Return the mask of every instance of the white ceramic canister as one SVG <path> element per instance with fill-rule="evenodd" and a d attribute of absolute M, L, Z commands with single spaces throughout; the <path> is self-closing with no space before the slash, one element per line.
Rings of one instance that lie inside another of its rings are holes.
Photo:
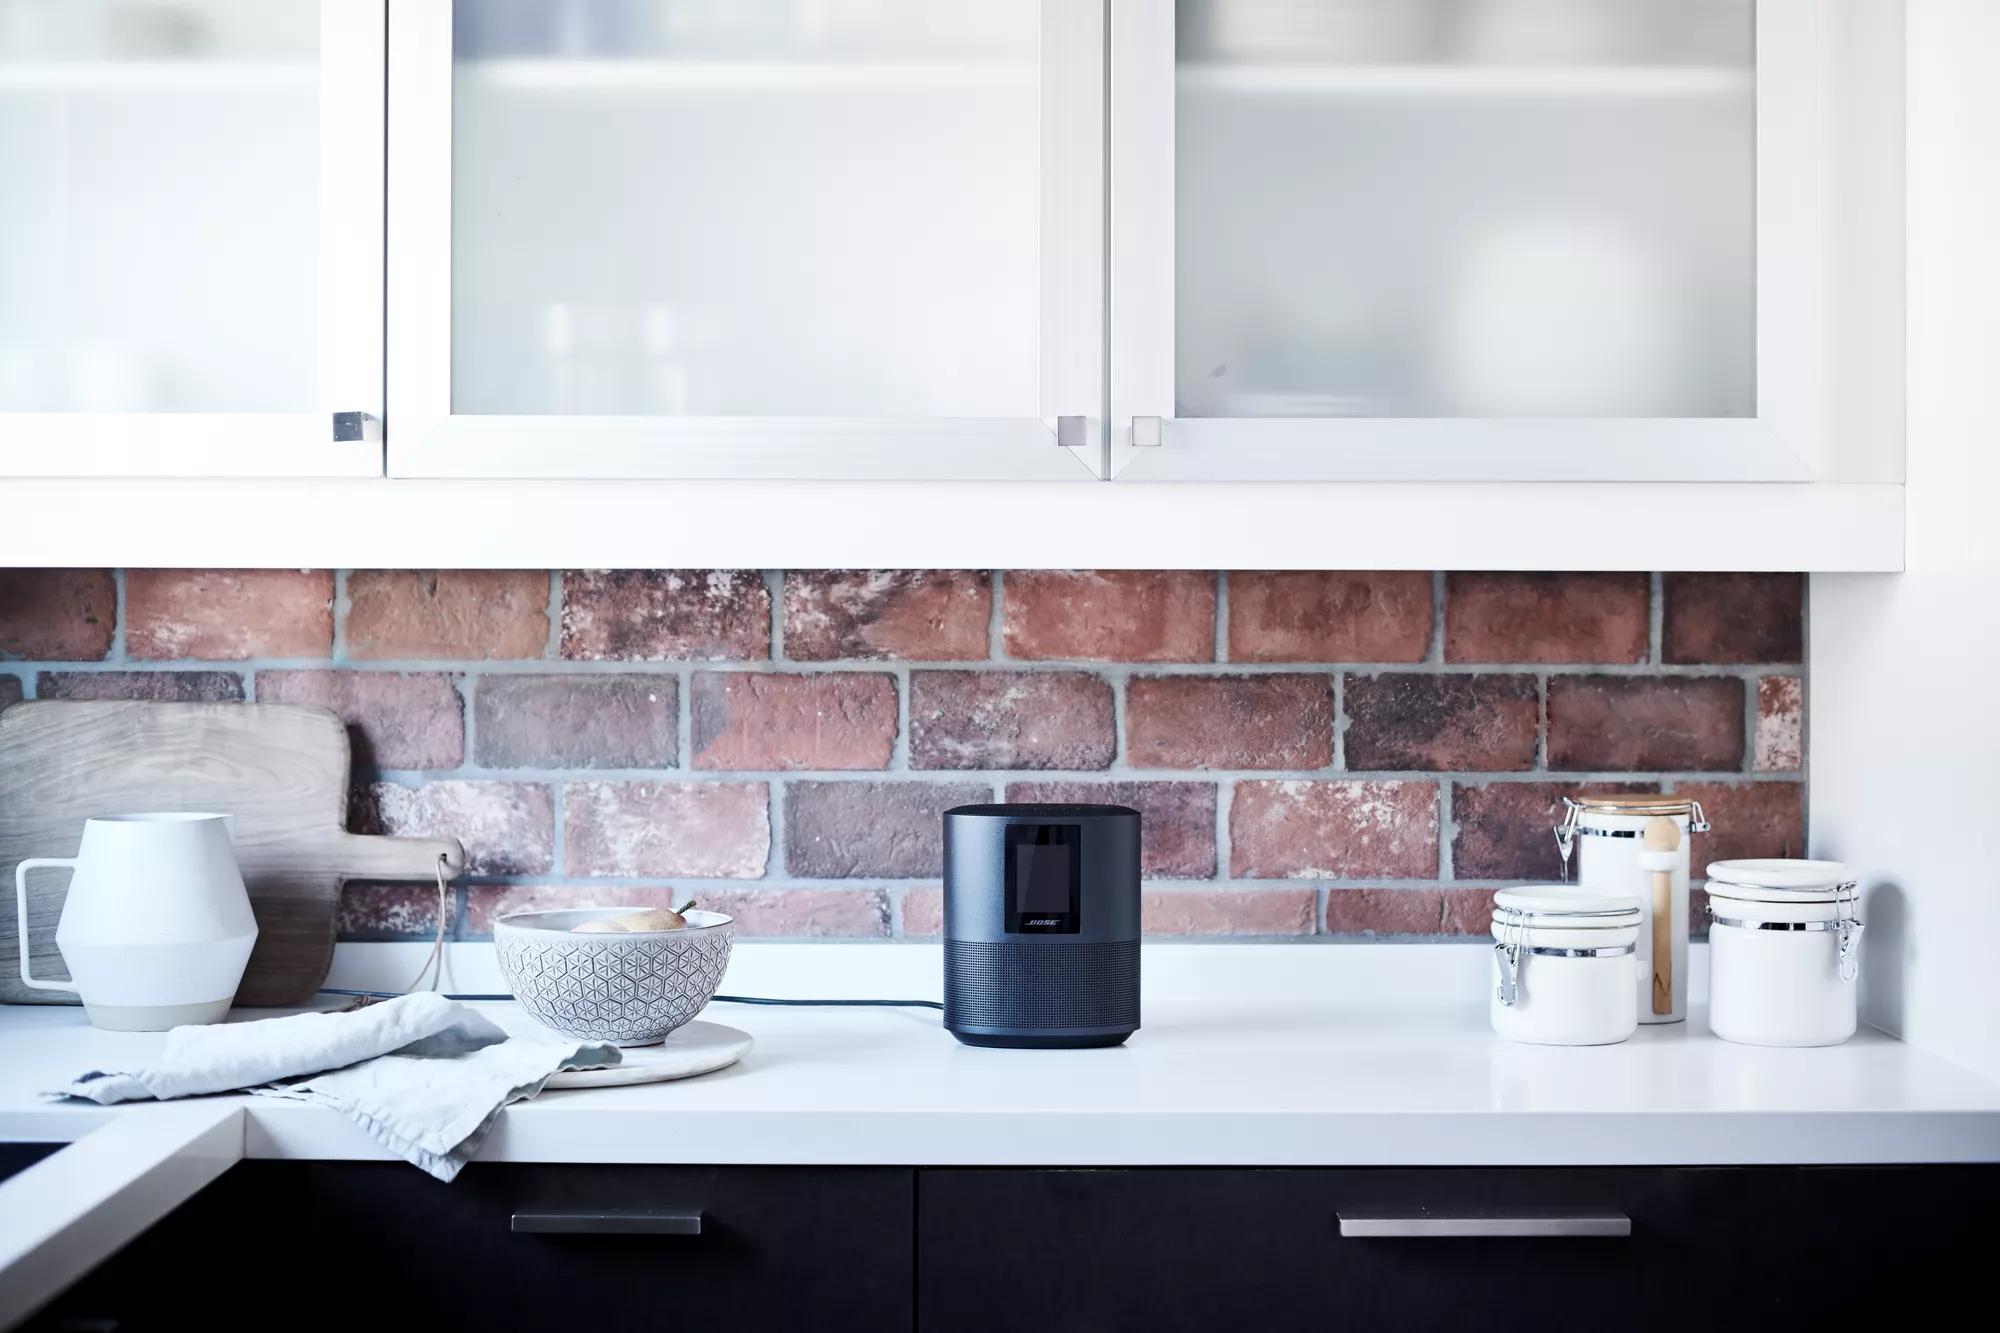
<path fill-rule="evenodd" d="M 1607 795 L 1565 799 L 1565 821 L 1554 830 L 1566 869 L 1574 852 L 1577 885 L 1600 894 L 1634 895 L 1642 913 L 1634 987 L 1637 1018 L 1640 1023 L 1672 1023 L 1686 1019 L 1689 928 L 1690 835 L 1710 829 L 1699 804 L 1689 798 L 1660 795 Z M 1646 834 L 1653 820 L 1667 821 L 1655 829 L 1655 843 L 1672 842 L 1672 850 L 1647 849 Z M 1665 908 L 1664 920 L 1657 918 L 1656 905 Z"/>
<path fill-rule="evenodd" d="M 1733 1042 L 1769 1046 L 1823 1046 L 1844 1042 L 1856 1031 L 1860 934 L 1856 882 L 1838 862 L 1785 859 L 1719 861 L 1708 866 L 1710 911 L 1710 1027 L 1717 1036 Z"/>
<path fill-rule="evenodd" d="M 1593 1045 L 1623 1042 L 1636 1030 L 1636 1013 L 1631 1003 L 1637 967 L 1636 948 L 1642 920 L 1639 902 L 1630 894 L 1603 894 L 1572 886 L 1534 886 L 1497 891 L 1492 916 L 1494 985 L 1489 1006 L 1493 1030 L 1509 1039 L 1536 1044 Z"/>

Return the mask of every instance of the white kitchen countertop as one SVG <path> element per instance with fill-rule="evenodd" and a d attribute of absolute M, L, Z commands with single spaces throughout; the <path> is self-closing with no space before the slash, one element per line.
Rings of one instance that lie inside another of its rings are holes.
<path fill-rule="evenodd" d="M 1058 1165 L 1562 1165 L 2000 1161 L 2000 1086 L 1870 1029 L 1840 1048 L 1781 1050 L 1730 1045 L 1708 1034 L 1699 1004 L 1688 1024 L 1644 1028 L 1627 1044 L 1596 1048 L 1539 1048 L 1500 1041 L 1485 1026 L 1486 949 L 1469 945 L 1294 946 L 1157 944 L 1145 949 L 1144 1028 L 1123 1049 L 1015 1052 L 962 1047 L 941 1029 L 936 1011 L 713 1006 L 703 1017 L 751 1031 L 757 1045 L 738 1067 L 673 1084 L 553 1092 L 506 1110 L 477 1161 Z M 171 1107 L 51 1105 L 36 1094 L 83 1070 L 142 1063 L 161 1037 L 95 1031 L 74 1007 L 0 1008 L 0 1140 L 70 1141 L 112 1121 L 154 1116 Z M 939 949 L 912 945 L 741 945 L 724 993 L 937 997 Z M 379 1160 L 378 1146 L 330 1110 L 269 1099 L 218 1097 L 203 1104 L 242 1109 L 246 1157 Z M 343 946 L 332 984 L 406 984 L 421 947 Z M 447 990 L 503 990 L 487 946 L 455 945 Z M 502 1022 L 527 1024 L 511 1005 L 489 1005 Z M 1704 961 L 1698 948 L 1692 977 L 1700 994 Z"/>

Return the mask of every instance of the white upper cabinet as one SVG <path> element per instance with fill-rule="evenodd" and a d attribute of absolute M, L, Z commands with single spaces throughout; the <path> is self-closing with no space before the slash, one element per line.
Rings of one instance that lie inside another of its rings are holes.
<path fill-rule="evenodd" d="M 1102 464 L 1104 9 L 1090 0 L 394 0 L 390 28 L 389 469 L 392 475 L 549 477 L 1026 478 L 1090 481 Z"/>
<path fill-rule="evenodd" d="M 1873 0 L 1111 0 L 1111 472 L 1133 479 L 1760 481 L 1900 480 L 1899 7 Z"/>
<path fill-rule="evenodd" d="M 0 473 L 18 476 L 379 476 L 381 466 L 384 5 L 375 0 L 0 0 Z"/>

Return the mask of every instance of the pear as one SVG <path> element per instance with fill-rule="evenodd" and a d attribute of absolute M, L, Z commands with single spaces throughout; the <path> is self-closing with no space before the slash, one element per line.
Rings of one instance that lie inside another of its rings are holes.
<path fill-rule="evenodd" d="M 615 917 L 584 922 L 572 928 L 570 933 L 628 933 L 683 930 L 688 924 L 683 912 L 694 907 L 694 901 L 688 901 L 680 911 L 666 908 L 640 910 Z"/>

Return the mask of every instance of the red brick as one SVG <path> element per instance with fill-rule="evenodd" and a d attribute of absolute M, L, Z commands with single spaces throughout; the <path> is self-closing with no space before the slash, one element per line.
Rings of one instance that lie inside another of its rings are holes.
<path fill-rule="evenodd" d="M 991 586 L 987 573 L 967 570 L 827 570 L 786 572 L 783 585 L 784 655 L 799 662 L 847 659 L 931 661 L 979 660 L 988 657 Z"/>
<path fill-rule="evenodd" d="M 1649 642 L 1649 577 L 1645 574 L 1583 573 L 1458 572 L 1447 576 L 1444 655 L 1447 662 L 1550 663 L 1636 663 L 1646 659 Z"/>
<path fill-rule="evenodd" d="M 765 875 L 770 845 L 769 788 L 763 783 L 669 782 L 661 783 L 571 783 L 565 787 L 566 872 L 571 875 L 756 879 Z"/>
<path fill-rule="evenodd" d="M 908 889 L 902 896 L 900 911 L 901 925 L 900 934 L 909 938 L 934 938 L 942 935 L 942 885 L 918 885 Z"/>
<path fill-rule="evenodd" d="M 745 888 L 741 889 L 702 889 L 696 896 L 701 907 L 733 916 L 739 937 L 791 939 L 878 938 L 889 935 L 889 908 L 887 896 L 881 889 L 852 887 L 815 888 L 807 887 Z"/>
<path fill-rule="evenodd" d="M 1124 570 L 1112 571 L 1011 571 L 1004 575 L 1003 641 L 1007 655 L 1024 660 L 1151 662 L 1207 662 L 1215 659 L 1216 576 L 1209 572 Z"/>
<path fill-rule="evenodd" d="M 759 571 L 723 570 L 567 571 L 563 576 L 561 657 L 571 660 L 749 660 L 770 657 L 770 594 Z"/>
<path fill-rule="evenodd" d="M 1535 764 L 1540 705 L 1535 677 L 1524 675 L 1438 675 L 1395 673 L 1369 676 L 1348 675 L 1344 685 L 1344 710 L 1350 722 L 1345 737 L 1345 767 L 1350 770 L 1472 770 L 1494 772 L 1531 770 Z"/>
<path fill-rule="evenodd" d="M 642 886 L 591 884 L 533 885 L 472 884 L 466 889 L 465 934 L 469 936 L 490 936 L 494 920 L 514 912 L 562 910 L 597 907 L 626 907 L 634 909 L 674 907 L 699 897 L 696 891 L 669 885 Z"/>
<path fill-rule="evenodd" d="M 349 727 L 354 765 L 359 769 L 451 769 L 463 761 L 463 702 L 449 677 L 441 673 L 356 672 L 328 670 L 267 670 L 256 673 L 256 697 L 259 702 L 316 705 L 334 710 Z"/>
<path fill-rule="evenodd" d="M 1230 814 L 1231 875 L 1242 878 L 1429 878 L 1437 873 L 1438 807 L 1436 784 L 1420 781 L 1245 780 L 1237 784 Z"/>
<path fill-rule="evenodd" d="M 1316 892 L 1310 889 L 1222 889 L 1148 890 L 1142 897 L 1142 931 L 1149 936 L 1302 936 L 1314 934 L 1317 911 Z"/>
<path fill-rule="evenodd" d="M 510 675 L 481 676 L 474 697 L 477 762 L 492 768 L 546 767 L 579 769 L 672 767 L 677 761 L 678 685 L 673 676 L 652 674 Z"/>
<path fill-rule="evenodd" d="M 1549 767 L 1569 771 L 1608 770 L 1657 771 L 1688 770 L 1739 771 L 1743 763 L 1744 686 L 1733 678 L 1616 676 L 1553 676 L 1548 687 Z"/>
<path fill-rule="evenodd" d="M 543 657 L 548 642 L 549 575 L 542 571 L 393 571 L 359 570 L 348 575 L 345 643 L 348 655 L 357 660 L 406 659 L 519 659 Z"/>
<path fill-rule="evenodd" d="M 798 781 L 789 783 L 785 794 L 786 864 L 790 876 L 814 878 L 932 878 L 942 874 L 942 815 L 953 806 L 989 802 L 993 791 L 985 784 L 902 781 Z"/>
<path fill-rule="evenodd" d="M 66 569 L 0 568 L 0 657 L 53 661 L 87 661 L 103 659 L 109 653 L 115 629 L 117 596 L 114 573 L 107 569 Z"/>
<path fill-rule="evenodd" d="M 1443 913 L 1440 935 L 1462 937 L 1490 936 L 1493 891 L 1485 889 L 1459 888 L 1441 889 Z"/>
<path fill-rule="evenodd" d="M 38 676 L 37 697 L 43 699 L 80 700 L 130 700 L 154 702 L 241 702 L 244 697 L 243 679 L 238 673 L 225 671 L 146 671 L 44 672 Z"/>
<path fill-rule="evenodd" d="M 258 657 L 323 658 L 330 656 L 333 637 L 334 577 L 330 570 L 214 570 L 134 569 L 126 573 L 126 646 L 130 658 L 157 660 L 240 660 Z"/>
<path fill-rule="evenodd" d="M 1487 889 L 1388 888 L 1334 888 L 1327 890 L 1326 931 L 1328 935 L 1371 938 L 1416 937 L 1422 938 L 1475 936 L 1490 933 L 1492 891 Z"/>
<path fill-rule="evenodd" d="M 1653 793 L 1658 785 L 1640 783 L 1496 782 L 1480 785 L 1454 784 L 1452 802 L 1453 822 L 1456 828 L 1452 843 L 1453 874 L 1458 879 L 1528 880 L 1559 882 L 1563 876 L 1563 866 L 1553 830 L 1564 818 L 1563 796 Z"/>
<path fill-rule="evenodd" d="M 911 723 L 909 761 L 914 769 L 1104 769 L 1112 762 L 1116 745 L 1112 689 L 1105 680 L 1080 672 L 1029 672 L 919 671 L 912 674 L 910 688 Z"/>
<path fill-rule="evenodd" d="M 1288 673 L 1247 676 L 1201 677 L 1193 676 L 1137 677 L 1128 682 L 1126 694 L 1126 742 L 1129 763 L 1136 768 L 1215 769 L 1316 769 L 1333 763 L 1333 692 L 1331 676 Z"/>
<path fill-rule="evenodd" d="M 888 766 L 898 730 L 898 705 L 894 677 L 875 673 L 833 672 L 817 675 L 698 672 L 691 679 L 691 711 L 693 767 L 716 770 L 809 770 L 882 769 Z"/>
<path fill-rule="evenodd" d="M 1789 858 L 1806 856 L 1806 816 L 1803 784 L 1789 781 L 1736 783 L 1675 783 L 1674 794 L 1698 801 L 1712 826 L 1708 834 L 1696 835 L 1691 851 L 1693 876 L 1704 879 L 1706 866 L 1713 861 L 1748 858 Z"/>
<path fill-rule="evenodd" d="M 1805 579 L 1801 573 L 1682 573 L 1663 576 L 1663 658 L 1670 663 L 1799 663 L 1803 658 Z"/>
<path fill-rule="evenodd" d="M 1213 783 L 1172 781 L 1091 783 L 1087 782 L 1041 781 L 1009 783 L 1005 793 L 1007 801 L 1034 803 L 1092 803 L 1124 805 L 1140 811 L 1142 832 L 1141 873 L 1148 878 L 1212 878 L 1216 869 L 1215 835 L 1217 792 Z"/>
<path fill-rule="evenodd" d="M 438 896 L 434 884 L 402 882 L 348 881 L 342 887 L 335 927 L 341 939 L 388 940 L 412 937 L 430 939 L 437 930 Z M 446 896 L 447 913 L 455 914 L 459 891 L 453 888 Z M 448 916 L 447 929 L 454 923 Z"/>
<path fill-rule="evenodd" d="M 456 837 L 466 849 L 468 875 L 545 875 L 553 869 L 554 814 L 551 789 L 539 784 L 481 780 L 444 780 L 417 787 L 377 782 L 356 793 L 349 825 L 357 832 L 406 837 Z"/>
<path fill-rule="evenodd" d="M 1759 771 L 1797 772 L 1803 763 L 1803 683 L 1800 678 L 1789 676 L 1767 676 L 1758 680 L 1757 709 L 1753 738 L 1753 768 Z"/>
<path fill-rule="evenodd" d="M 1433 619 L 1432 576 L 1426 572 L 1248 571 L 1229 574 L 1228 646 L 1232 662 L 1419 662 L 1428 652 Z"/>

